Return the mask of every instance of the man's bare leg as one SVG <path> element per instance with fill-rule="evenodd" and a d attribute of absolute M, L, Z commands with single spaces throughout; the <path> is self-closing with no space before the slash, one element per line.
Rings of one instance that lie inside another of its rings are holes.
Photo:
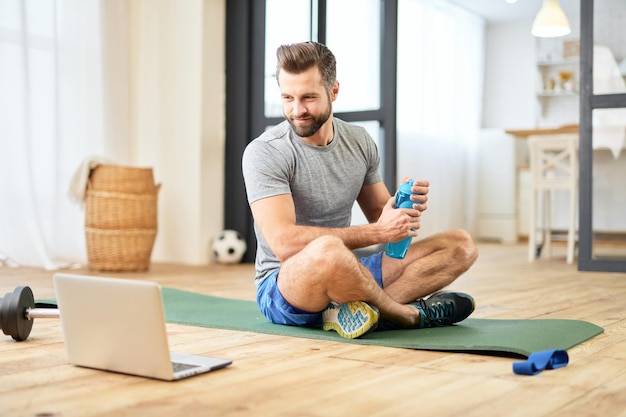
<path fill-rule="evenodd" d="M 331 236 L 323 236 L 313 241 L 300 252 L 287 260 L 281 265 L 277 281 L 279 289 L 284 298 L 293 306 L 308 312 L 320 312 L 326 309 L 331 301 L 342 304 L 354 301 L 363 301 L 378 308 L 382 317 L 390 319 L 407 326 L 413 326 L 420 322 L 419 311 L 411 306 L 396 302 L 380 288 L 367 268 L 363 266 L 352 252 L 343 243 L 339 238 Z"/>
<path fill-rule="evenodd" d="M 477 257 L 477 249 L 469 234 L 463 230 L 454 230 L 433 235 L 412 244 L 404 260 L 398 260 L 383 256 L 382 265 L 384 291 L 392 298 L 399 303 L 405 304 L 426 296 L 442 289 L 454 281 L 473 264 Z"/>

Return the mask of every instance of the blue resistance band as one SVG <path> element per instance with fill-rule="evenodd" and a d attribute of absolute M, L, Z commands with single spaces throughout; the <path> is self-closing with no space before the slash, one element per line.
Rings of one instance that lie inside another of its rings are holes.
<path fill-rule="evenodd" d="M 513 362 L 513 370 L 515 374 L 526 375 L 537 375 L 545 369 L 555 369 L 563 367 L 567 365 L 569 360 L 568 353 L 564 350 L 558 350 L 546 350 L 532 353 L 525 362 Z"/>

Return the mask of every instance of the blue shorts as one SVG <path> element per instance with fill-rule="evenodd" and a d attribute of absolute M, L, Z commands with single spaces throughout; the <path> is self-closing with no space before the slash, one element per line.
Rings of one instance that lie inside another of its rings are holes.
<path fill-rule="evenodd" d="M 273 323 L 278 324 L 309 327 L 322 325 L 322 313 L 310 313 L 294 307 L 287 302 L 280 292 L 277 284 L 278 270 L 272 273 L 259 284 L 257 288 L 257 302 L 261 311 L 268 320 Z M 382 251 L 373 255 L 361 258 L 360 262 L 371 272 L 379 286 L 383 288 L 382 279 L 382 269 L 381 265 Z"/>

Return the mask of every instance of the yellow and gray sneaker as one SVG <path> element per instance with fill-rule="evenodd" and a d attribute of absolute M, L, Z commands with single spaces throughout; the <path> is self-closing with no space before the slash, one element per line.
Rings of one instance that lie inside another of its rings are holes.
<path fill-rule="evenodd" d="M 355 301 L 343 304 L 339 304 L 332 302 L 322 314 L 323 322 L 323 329 L 327 331 L 331 330 L 335 330 L 341 337 L 351 339 L 357 338 L 376 329 L 379 317 L 379 312 L 377 308 L 361 301 Z"/>

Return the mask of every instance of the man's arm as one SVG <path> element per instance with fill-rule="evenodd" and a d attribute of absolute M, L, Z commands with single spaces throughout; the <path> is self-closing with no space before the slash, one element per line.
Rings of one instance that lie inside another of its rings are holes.
<path fill-rule="evenodd" d="M 325 235 L 333 235 L 341 238 L 346 246 L 351 249 L 355 249 L 389 241 L 397 241 L 410 235 L 410 228 L 419 228 L 419 211 L 410 209 L 394 210 L 387 191 L 382 182 L 364 187 L 359 196 L 359 204 L 363 207 L 370 224 L 340 228 L 331 228 L 297 225 L 294 204 L 290 194 L 284 194 L 257 200 L 250 205 L 256 223 L 268 244 L 281 262 L 303 249 L 306 245 L 316 238 Z"/>
<path fill-rule="evenodd" d="M 390 197 L 391 197 L 385 185 L 381 181 L 373 184 L 363 186 L 357 198 L 357 201 L 368 222 L 373 223 L 379 219 L 382 213 L 384 207 L 387 203 Z"/>

